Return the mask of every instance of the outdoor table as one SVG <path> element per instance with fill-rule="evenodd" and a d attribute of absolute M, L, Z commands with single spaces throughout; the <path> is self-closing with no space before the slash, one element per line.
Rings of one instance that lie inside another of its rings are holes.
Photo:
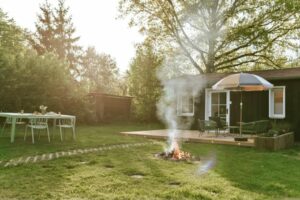
<path fill-rule="evenodd" d="M 232 128 L 234 134 L 236 129 L 237 130 L 238 130 L 239 132 L 240 126 L 230 126 L 228 127 L 229 129 L 230 134 L 232 132 L 230 131 Z"/>
<path fill-rule="evenodd" d="M 0 117 L 5 117 L 5 118 L 9 117 L 12 119 L 11 128 L 11 143 L 15 142 L 14 141 L 15 135 L 15 131 L 16 123 L 17 119 L 29 119 L 40 118 L 53 119 L 55 124 L 55 121 L 58 119 L 69 119 L 74 120 L 74 125 L 75 127 L 76 116 L 71 115 L 53 114 L 42 114 L 24 113 L 10 113 L 0 112 Z M 73 139 L 75 139 L 75 134 L 73 134 Z"/>

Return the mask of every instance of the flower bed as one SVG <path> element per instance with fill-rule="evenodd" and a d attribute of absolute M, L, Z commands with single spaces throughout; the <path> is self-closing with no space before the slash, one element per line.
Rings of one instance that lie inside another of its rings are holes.
<path fill-rule="evenodd" d="M 277 151 L 275 150 L 285 149 L 293 146 L 294 144 L 294 134 L 293 132 L 289 132 L 281 135 L 270 137 L 259 136 L 255 137 L 254 142 L 256 148 L 259 149 Z"/>

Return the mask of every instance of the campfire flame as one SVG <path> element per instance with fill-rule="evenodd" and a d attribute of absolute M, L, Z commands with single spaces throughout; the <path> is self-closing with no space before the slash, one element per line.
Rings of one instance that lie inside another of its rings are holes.
<path fill-rule="evenodd" d="M 177 160 L 182 158 L 182 152 L 181 152 L 178 144 L 175 140 L 174 142 L 173 147 L 174 148 L 172 152 L 172 158 Z"/>
<path fill-rule="evenodd" d="M 179 146 L 176 140 L 174 140 L 172 146 L 173 147 L 171 151 L 167 153 L 168 156 L 175 160 L 185 160 L 191 158 L 191 157 L 190 153 L 186 152 L 180 150 Z"/>
<path fill-rule="evenodd" d="M 156 157 L 165 159 L 169 160 L 180 161 L 193 161 L 198 160 L 200 159 L 196 157 L 191 155 L 190 153 L 180 150 L 180 148 L 176 140 L 174 140 L 171 144 L 169 149 L 163 152 L 154 155 L 156 156 Z"/>

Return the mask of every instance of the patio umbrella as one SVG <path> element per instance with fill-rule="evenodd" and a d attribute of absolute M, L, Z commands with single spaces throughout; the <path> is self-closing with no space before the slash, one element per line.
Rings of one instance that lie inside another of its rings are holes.
<path fill-rule="evenodd" d="M 245 73 L 238 73 L 236 74 L 228 75 L 213 85 L 212 89 L 217 90 L 221 90 L 226 89 L 234 91 L 240 91 L 241 93 L 240 106 L 240 136 L 242 133 L 242 110 L 243 106 L 242 97 L 242 91 L 260 91 L 267 90 L 274 87 L 273 86 L 273 85 L 262 77 L 253 74 Z"/>

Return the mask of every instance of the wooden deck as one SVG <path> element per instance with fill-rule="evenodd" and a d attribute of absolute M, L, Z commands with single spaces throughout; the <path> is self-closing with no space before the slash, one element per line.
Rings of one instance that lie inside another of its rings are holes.
<path fill-rule="evenodd" d="M 235 134 L 221 133 L 217 135 L 213 132 L 207 133 L 200 133 L 199 131 L 193 130 L 179 130 L 178 138 L 185 141 L 204 143 L 222 144 L 231 145 L 241 146 L 252 147 L 254 146 L 254 139 L 250 137 L 248 137 L 248 141 L 243 142 L 238 141 L 234 141 L 234 137 L 239 135 Z M 139 136 L 150 138 L 159 139 L 164 139 L 168 138 L 168 130 L 163 129 L 165 130 L 159 130 L 139 131 L 125 132 L 121 132 L 121 134 Z"/>

